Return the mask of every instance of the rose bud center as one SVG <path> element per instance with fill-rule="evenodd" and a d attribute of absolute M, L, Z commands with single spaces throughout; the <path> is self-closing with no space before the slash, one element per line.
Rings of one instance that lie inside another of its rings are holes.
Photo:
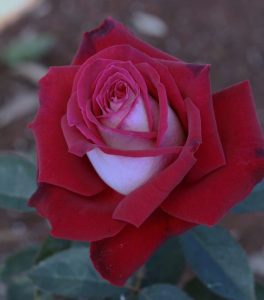
<path fill-rule="evenodd" d="M 155 149 L 162 147 L 178 146 L 183 144 L 185 139 L 184 131 L 176 114 L 168 104 L 166 108 L 166 120 L 162 120 L 160 116 L 159 101 L 155 99 L 150 95 L 144 98 L 137 84 L 133 81 L 125 81 L 122 77 L 115 74 L 111 83 L 106 79 L 105 83 L 99 90 L 98 94 L 94 95 L 93 100 L 94 113 L 101 125 L 97 128 L 106 145 L 114 149 L 119 149 L 127 151 L 125 155 L 119 155 L 107 154 L 97 147 L 86 153 L 89 159 L 97 173 L 106 184 L 118 192 L 125 195 L 128 194 L 146 182 L 153 176 L 167 166 L 176 156 L 172 154 L 152 155 L 144 156 L 144 150 Z M 157 146 L 156 136 L 151 138 L 147 135 L 151 132 L 157 133 L 160 122 L 164 122 L 168 125 L 159 145 Z M 130 150 L 142 150 L 142 155 L 129 155 Z M 151 115 L 152 125 L 150 121 L 149 114 Z M 147 137 L 139 133 L 146 133 Z"/>

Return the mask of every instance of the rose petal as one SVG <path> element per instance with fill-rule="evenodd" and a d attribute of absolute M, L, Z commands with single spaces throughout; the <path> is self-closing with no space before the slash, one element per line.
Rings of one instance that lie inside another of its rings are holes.
<path fill-rule="evenodd" d="M 74 131 L 76 130 L 67 127 L 76 127 L 80 132 L 89 142 L 90 145 L 91 141 L 95 145 L 102 147 L 105 145 L 105 141 L 114 146 L 115 141 L 112 143 L 110 143 L 111 138 L 118 140 L 124 140 L 123 144 L 127 144 L 128 139 L 131 143 L 133 136 L 133 140 L 153 140 L 156 136 L 156 132 L 143 132 L 130 130 L 126 126 L 126 121 L 123 125 L 124 129 L 120 129 L 108 128 L 100 126 L 100 134 L 94 123 L 88 121 L 84 123 L 83 116 L 77 103 L 76 93 L 73 93 L 70 98 L 68 102 L 67 111 L 67 122 L 63 122 L 63 129 L 65 135 L 69 136 L 72 133 L 67 134 L 65 130 L 70 130 Z M 69 148 L 71 148 L 71 153 L 74 153 L 79 156 L 82 156 L 86 153 L 78 150 L 76 153 L 73 149 L 79 148 L 79 146 L 73 146 L 74 142 L 79 143 L 77 136 L 76 139 L 70 139 L 73 141 L 67 141 Z M 120 143 L 115 147 L 120 146 Z M 108 147 L 103 147 L 108 150 Z M 174 152 L 173 150 L 169 152 Z M 115 149 L 112 151 L 115 152 Z M 128 115 L 128 119 L 130 118 Z M 104 138 L 103 140 L 102 135 Z"/>
<path fill-rule="evenodd" d="M 96 144 L 102 145 L 105 143 L 104 142 L 98 130 L 95 125 L 91 122 L 86 122 L 83 120 L 83 116 L 78 104 L 76 92 L 73 92 L 68 102 L 67 109 L 67 114 L 66 116 L 67 122 L 63 122 L 66 124 L 71 127 L 75 127 L 90 141 L 91 141 Z"/>
<path fill-rule="evenodd" d="M 84 34 L 83 39 L 79 48 L 73 60 L 72 64 L 80 65 L 84 63 L 88 58 L 96 53 L 101 50 L 111 46 L 122 44 L 128 44 L 149 55 L 156 58 L 160 58 L 168 60 L 177 60 L 175 57 L 161 51 L 147 44 L 140 40 L 136 37 L 130 32 L 120 23 L 110 17 L 109 17 L 97 28 L 91 31 Z"/>
<path fill-rule="evenodd" d="M 146 133 L 148 128 L 148 122 L 145 110 L 143 101 L 141 97 L 138 97 L 135 102 L 129 113 L 126 117 L 124 121 L 122 122 L 121 127 L 120 133 L 116 132 L 108 131 L 104 130 L 100 130 L 101 135 L 104 140 L 106 145 L 114 149 L 133 150 L 137 150 L 150 149 L 154 148 L 155 144 L 153 138 L 157 135 L 155 134 L 152 138 L 148 138 L 147 133 L 145 136 L 141 135 L 133 135 L 133 138 L 131 138 L 131 135 L 126 133 L 126 131 L 135 132 L 142 132 Z"/>
<path fill-rule="evenodd" d="M 64 189 L 46 184 L 40 184 L 39 188 L 31 198 L 29 202 L 29 205 L 36 208 L 40 214 L 42 216 L 48 219 L 52 227 L 51 234 L 55 237 L 65 239 L 84 241 L 92 241 L 99 240 L 116 235 L 118 233 L 125 227 L 125 223 L 113 220 L 112 215 L 113 210 L 122 198 L 122 196 L 108 189 L 101 193 L 90 197 L 85 197 L 68 191 Z"/>
<path fill-rule="evenodd" d="M 64 116 L 61 121 L 61 124 L 65 140 L 68 146 L 69 152 L 76 155 L 81 157 L 93 148 L 97 148 L 101 149 L 104 153 L 114 155 L 118 155 L 128 157 L 152 157 L 169 154 L 173 154 L 176 155 L 180 153 L 183 147 L 181 146 L 166 147 L 162 147 L 150 149 L 133 150 L 117 149 L 109 147 L 105 145 L 101 145 L 100 143 L 96 144 L 92 143 L 92 136 L 90 139 L 89 133 L 85 132 L 87 128 L 82 128 L 77 125 L 78 129 L 74 127 L 70 127 L 67 122 Z M 128 140 L 140 138 L 140 134 L 137 133 L 134 137 L 134 132 L 130 134 L 132 135 L 128 135 Z M 147 136 L 142 138 L 148 138 Z"/>
<path fill-rule="evenodd" d="M 227 161 L 226 165 L 198 182 L 190 184 L 183 184 L 173 191 L 168 198 L 162 205 L 162 209 L 172 216 L 188 221 L 201 224 L 213 225 L 217 223 L 231 207 L 246 197 L 251 191 L 255 184 L 264 177 L 264 144 L 263 137 L 260 126 L 257 120 L 254 104 L 251 91 L 248 82 L 244 82 L 233 86 L 214 95 L 214 107 L 218 126 L 226 157 Z"/>
<path fill-rule="evenodd" d="M 135 65 L 141 63 L 147 63 L 156 69 L 161 78 L 161 82 L 165 85 L 171 105 L 177 113 L 181 121 L 187 130 L 186 113 L 184 104 L 183 99 L 177 86 L 173 78 L 166 65 L 162 64 L 158 59 L 154 59 L 147 55 L 128 45 L 118 45 L 116 46 L 107 48 L 95 54 L 86 61 L 81 68 L 76 77 L 80 87 L 80 102 L 85 103 L 87 98 L 88 89 L 83 89 L 82 86 L 87 86 L 86 82 L 90 75 L 89 68 L 92 64 L 95 64 L 101 60 L 115 60 L 124 61 L 128 64 L 127 67 L 129 67 L 129 61 L 131 65 L 130 74 L 133 74 L 133 78 L 139 78 L 136 83 L 140 84 L 140 87 L 143 99 L 147 99 L 148 93 L 145 85 L 144 78 L 142 81 L 142 75 L 133 68 L 133 64 Z M 147 113 L 150 109 L 146 106 Z M 81 82 L 80 78 L 83 78 L 84 82 Z M 80 103 L 81 108 L 84 105 Z M 144 104 L 147 105 L 147 100 Z"/>
<path fill-rule="evenodd" d="M 152 214 L 155 209 L 157 209 L 168 196 L 173 189 L 179 184 L 194 165 L 196 161 L 194 153 L 201 142 L 201 131 L 200 124 L 201 122 L 199 112 L 190 99 L 185 99 L 188 113 L 189 133 L 186 143 L 182 151 L 176 160 L 166 168 L 153 177 L 146 183 L 126 196 L 119 204 L 115 210 L 113 218 L 127 222 L 139 227 Z"/>
<path fill-rule="evenodd" d="M 137 66 L 143 75 L 147 83 L 148 81 L 148 89 L 150 94 L 150 92 L 154 93 L 152 95 L 159 104 L 158 130 L 157 139 L 157 145 L 159 146 L 161 143 L 166 132 L 168 128 L 168 106 L 167 95 L 165 87 L 160 81 L 160 78 L 157 72 L 149 65 L 145 63 L 145 64 L 142 65 L 138 64 Z M 176 139 L 177 137 L 178 136 L 173 137 Z"/>
<path fill-rule="evenodd" d="M 93 136 L 91 136 L 87 141 L 87 136 L 80 135 L 80 131 L 73 127 L 69 127 L 66 116 L 61 117 L 61 128 L 63 132 L 64 137 L 68 147 L 68 151 L 71 153 L 76 155 L 80 157 L 83 157 L 86 152 L 91 150 L 94 148 L 93 141 Z"/>
<path fill-rule="evenodd" d="M 202 130 L 202 136 L 203 142 L 196 154 L 197 163 L 188 175 L 188 179 L 191 181 L 197 180 L 209 173 L 217 169 L 225 164 L 225 157 L 219 136 L 213 109 L 213 104 L 211 96 L 209 73 L 209 66 L 188 64 L 180 62 L 172 62 L 162 61 L 167 66 L 184 97 L 190 97 L 201 112 Z"/>
<path fill-rule="evenodd" d="M 103 151 L 103 152 L 107 154 L 124 156 L 129 157 L 153 157 L 163 155 L 172 154 L 177 156 L 182 150 L 183 146 L 166 147 L 162 147 L 150 149 L 136 150 L 132 150 L 114 149 L 109 147 L 103 146 L 101 146 L 97 147 Z"/>
<path fill-rule="evenodd" d="M 139 89 L 137 85 L 134 80 L 126 69 L 119 67 L 114 63 L 109 66 L 103 71 L 98 76 L 95 87 L 92 100 L 92 111 L 101 121 L 105 126 L 116 128 L 128 112 L 131 102 L 136 98 L 139 93 Z M 113 83 L 118 80 L 120 80 L 128 84 L 130 90 L 133 96 L 125 101 L 122 101 L 121 106 L 117 111 L 110 110 L 110 112 L 107 111 L 109 104 L 112 101 L 108 93 Z M 95 114 L 96 110 L 101 112 L 97 115 Z M 98 109 L 100 106 L 100 110 Z"/>
<path fill-rule="evenodd" d="M 149 124 L 145 108 L 144 102 L 141 96 L 139 96 L 135 101 L 135 102 L 126 116 L 124 116 L 123 120 L 120 124 L 119 127 L 123 129 L 123 130 L 127 130 L 143 132 L 147 132 L 151 129 L 149 129 Z M 154 114 L 152 117 L 155 118 Z"/>
<path fill-rule="evenodd" d="M 31 126 L 35 136 L 37 147 L 38 169 L 38 182 L 45 182 L 59 186 L 83 195 L 93 195 L 103 190 L 105 185 L 95 172 L 87 159 L 81 159 L 69 153 L 67 147 L 60 125 L 61 118 L 66 111 L 67 102 L 71 92 L 72 83 L 77 70 L 77 67 L 60 67 L 56 68 L 51 68 L 48 74 L 40 81 L 40 107 L 37 115 Z"/>
<path fill-rule="evenodd" d="M 163 169 L 171 162 L 172 156 L 141 157 L 140 158 L 130 157 L 124 157 L 116 155 L 110 155 L 103 152 L 99 149 L 95 149 L 87 153 L 88 157 L 98 174 L 103 180 L 108 185 L 120 193 L 127 195 L 147 182 L 150 178 L 158 173 Z M 114 148 L 129 150 L 134 149 L 155 149 L 155 144 L 150 141 L 137 138 L 130 139 L 126 136 L 112 135 L 104 136 L 102 131 L 101 133 L 108 145 Z M 170 118 L 168 118 L 168 108 L 166 108 L 165 113 L 160 115 L 160 123 L 165 123 L 165 128 L 160 129 L 160 131 L 169 129 L 168 133 L 174 136 L 169 136 L 171 140 L 168 141 L 168 145 L 166 143 L 168 138 L 168 134 L 165 141 L 164 136 L 166 132 L 162 132 L 162 146 L 168 146 L 173 142 L 182 144 L 183 140 L 183 132 L 182 128 L 179 128 L 176 117 L 172 117 L 173 113 L 170 114 Z M 141 123 L 136 119 L 141 116 L 136 109 L 133 109 L 126 121 L 130 126 L 131 117 L 134 115 L 135 123 Z M 151 188 L 156 197 L 161 198 L 160 193 L 156 193 L 155 189 Z M 182 159 L 188 160 L 190 155 L 186 153 L 179 161 Z M 171 171 L 167 171 L 165 177 L 173 175 Z M 160 102 L 164 101 L 166 102 L 159 105 L 161 106 L 167 105 L 166 99 L 160 100 Z M 180 175 L 181 180 L 184 172 L 177 171 Z M 155 102 L 151 97 L 149 102 L 154 102 L 153 107 Z M 137 99 L 138 103 L 140 104 L 140 99 Z M 193 165 L 193 160 L 191 159 L 191 165 Z M 142 101 L 140 106 L 144 106 Z M 175 184 L 177 184 L 177 179 L 175 179 Z M 146 192 L 149 196 L 150 191 Z M 171 128 L 173 126 L 176 128 Z"/>
<path fill-rule="evenodd" d="M 95 83 L 95 86 L 93 98 L 93 105 L 94 105 L 97 99 L 100 94 L 106 94 L 109 89 L 109 88 L 114 81 L 118 79 L 124 81 L 133 91 L 135 95 L 136 93 L 137 87 L 135 81 L 125 66 L 123 67 L 120 66 L 119 63 L 112 63 L 101 72 L 98 76 Z M 94 111 L 94 106 L 93 109 Z"/>
<path fill-rule="evenodd" d="M 77 93 L 77 99 L 79 106 L 82 111 L 84 111 L 86 107 L 87 101 L 93 97 L 94 90 L 96 86 L 97 80 L 100 73 L 108 67 L 115 62 L 115 61 L 110 58 L 111 59 L 106 59 L 102 58 L 104 59 L 94 59 L 81 66 L 79 71 L 76 75 L 75 82 L 74 81 L 73 91 Z M 94 55 L 93 58 L 95 57 Z"/>
<path fill-rule="evenodd" d="M 126 195 L 130 193 L 145 183 L 146 181 L 165 167 L 167 163 L 167 158 L 163 156 L 147 157 L 127 157 L 115 155 L 106 154 L 99 149 L 94 149 L 86 153 L 88 157 L 101 179 L 109 186 L 121 194 Z"/>
<path fill-rule="evenodd" d="M 118 129 L 112 128 L 108 128 L 102 125 L 97 119 L 91 111 L 92 107 L 91 103 L 87 103 L 87 99 L 91 98 L 93 93 L 93 85 L 97 78 L 99 73 L 110 65 L 114 65 L 120 68 L 124 68 L 130 72 L 130 73 L 136 81 L 141 91 L 142 98 L 143 98 L 145 107 L 148 117 L 149 128 L 152 128 L 152 124 L 151 107 L 148 106 L 148 94 L 146 85 L 143 78 L 136 68 L 129 62 L 117 62 L 112 60 L 106 59 L 97 59 L 88 61 L 86 66 L 83 66 L 79 73 L 76 75 L 75 82 L 73 89 L 73 95 L 69 102 L 67 114 L 67 118 L 71 126 L 80 124 L 80 119 L 84 120 L 87 127 L 92 129 L 91 135 L 97 130 L 93 129 L 95 125 L 101 129 L 106 131 L 115 133 L 117 132 L 127 134 L 127 130 Z M 153 132 L 151 132 L 151 139 L 153 136 Z M 149 131 L 145 133 L 149 136 Z M 81 113 L 82 117 L 79 117 Z"/>
<path fill-rule="evenodd" d="M 152 132 L 153 123 L 150 104 L 149 105 L 147 88 L 143 77 L 133 65 L 131 62 L 116 62 L 112 60 L 101 58 L 96 59 L 96 55 L 92 57 L 92 59 L 87 61 L 86 63 L 81 69 L 76 76 L 75 84 L 73 89 L 77 96 L 77 100 L 84 120 L 88 127 L 92 127 L 90 123 L 96 124 L 95 125 L 102 130 L 105 130 L 109 132 L 116 132 L 115 128 L 106 127 L 102 124 L 98 120 L 92 111 L 93 106 L 91 102 L 86 100 L 92 98 L 94 91 L 92 87 L 94 84 L 100 72 L 111 65 L 114 65 L 119 68 L 125 68 L 130 74 L 138 85 L 142 99 L 143 99 L 148 120 L 149 127 Z M 71 113 L 69 112 L 67 117 L 71 124 L 74 122 L 78 124 L 78 119 L 76 118 L 74 119 L 70 117 Z M 121 129 L 117 129 L 121 133 L 125 131 Z"/>
<path fill-rule="evenodd" d="M 158 129 L 157 142 L 157 146 L 162 145 L 162 146 L 177 145 L 181 145 L 184 143 L 185 137 L 184 131 L 180 121 L 177 116 L 177 111 L 172 110 L 168 103 L 166 88 L 162 82 L 160 77 L 158 73 L 152 66 L 147 63 L 137 64 L 137 67 L 143 75 L 145 79 L 148 84 L 148 88 L 151 93 L 155 95 L 155 99 L 159 102 L 158 110 L 159 108 Z"/>
<path fill-rule="evenodd" d="M 112 284 L 122 286 L 131 274 L 136 271 L 139 267 L 143 265 L 152 254 L 170 234 L 172 229 L 177 235 L 190 228 L 193 224 L 174 219 L 172 223 L 170 222 L 172 218 L 163 214 L 160 212 L 156 212 L 150 219 L 139 228 L 128 226 L 117 235 L 114 237 L 91 243 L 90 250 L 90 255 L 95 267 L 102 277 L 109 281 Z M 173 223 L 173 229 L 171 227 Z"/>

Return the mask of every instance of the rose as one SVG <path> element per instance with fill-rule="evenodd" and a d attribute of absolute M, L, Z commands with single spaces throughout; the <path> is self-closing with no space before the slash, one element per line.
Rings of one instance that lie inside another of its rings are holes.
<path fill-rule="evenodd" d="M 122 285 L 129 276 L 144 263 L 158 246 L 169 237 L 183 232 L 198 224 L 215 225 L 229 209 L 249 194 L 255 184 L 264 177 L 264 145 L 262 133 L 256 115 L 249 83 L 243 82 L 213 95 L 210 90 L 209 69 L 207 65 L 188 64 L 156 49 L 137 39 L 116 21 L 108 18 L 99 28 L 85 34 L 80 47 L 71 65 L 62 67 L 52 67 L 40 83 L 40 107 L 37 115 L 31 126 L 36 137 L 38 164 L 38 189 L 30 201 L 30 205 L 37 208 L 38 212 L 50 222 L 54 237 L 91 242 L 90 251 L 93 263 L 102 276 L 114 284 Z"/>

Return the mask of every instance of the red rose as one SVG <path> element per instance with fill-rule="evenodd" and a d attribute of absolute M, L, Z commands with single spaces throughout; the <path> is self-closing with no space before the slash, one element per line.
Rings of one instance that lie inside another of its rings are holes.
<path fill-rule="evenodd" d="M 104 278 L 117 285 L 122 285 L 131 274 L 142 265 L 162 242 L 169 237 L 183 232 L 198 224 L 215 225 L 230 208 L 248 195 L 256 183 L 262 179 L 264 174 L 264 142 L 260 126 L 257 119 L 249 82 L 243 82 L 212 95 L 210 88 L 209 66 L 186 63 L 154 48 L 137 39 L 119 23 L 109 18 L 99 28 L 85 34 L 80 47 L 71 65 L 62 67 L 52 67 L 40 83 L 40 108 L 32 125 L 37 145 L 39 188 L 30 201 L 30 206 L 36 207 L 39 213 L 51 222 L 53 236 L 61 238 L 91 242 L 91 258 L 96 268 Z"/>

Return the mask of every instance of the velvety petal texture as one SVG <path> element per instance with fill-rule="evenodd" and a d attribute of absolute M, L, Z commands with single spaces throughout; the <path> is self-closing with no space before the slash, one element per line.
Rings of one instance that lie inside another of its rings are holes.
<path fill-rule="evenodd" d="M 40 80 L 40 107 L 37 115 L 35 119 L 30 125 L 33 130 L 36 139 L 38 168 L 38 182 L 43 182 L 53 184 L 67 189 L 80 194 L 90 196 L 102 191 L 105 187 L 104 183 L 94 172 L 90 163 L 85 159 L 81 159 L 73 155 L 69 154 L 66 142 L 62 132 L 60 123 L 67 106 L 67 101 L 70 96 L 73 82 L 75 76 L 78 68 L 74 67 L 54 67 L 49 70 L 47 75 Z"/>
<path fill-rule="evenodd" d="M 130 275 L 137 269 L 142 266 L 158 247 L 169 237 L 173 234 L 179 234 L 194 226 L 193 224 L 172 218 L 158 210 L 154 215 L 139 228 L 128 226 L 121 232 L 114 237 L 91 243 L 90 250 L 91 258 L 98 272 L 102 274 L 105 279 L 109 280 L 112 284 L 122 286 Z"/>
<path fill-rule="evenodd" d="M 201 128 L 199 111 L 197 109 L 193 104 L 190 99 L 186 99 L 186 103 L 189 120 L 189 134 L 185 145 L 177 158 L 166 168 L 146 183 L 126 196 L 117 207 L 114 213 L 114 218 L 128 222 L 138 227 L 143 224 L 143 223 L 162 203 L 174 189 L 184 178 L 196 162 L 194 154 L 201 141 Z"/>
<path fill-rule="evenodd" d="M 44 217 L 48 219 L 52 228 L 51 234 L 55 237 L 74 240 L 85 241 L 94 241 L 113 236 L 119 232 L 125 227 L 125 223 L 119 221 L 113 220 L 112 213 L 119 202 L 123 197 L 112 190 L 107 189 L 103 192 L 91 197 L 87 197 L 76 194 L 55 186 L 46 184 L 40 184 L 37 190 L 30 200 L 28 205 L 38 208 L 38 212 Z"/>
<path fill-rule="evenodd" d="M 145 43 L 136 37 L 126 29 L 123 25 L 112 18 L 108 17 L 99 27 L 91 31 L 84 33 L 82 42 L 73 60 L 73 64 L 80 65 L 84 63 L 88 58 L 96 53 L 102 49 L 121 44 L 126 44 L 130 45 L 139 50 L 153 57 L 162 59 L 173 60 L 177 60 L 175 57 L 168 54 L 155 48 L 150 45 Z"/>
<path fill-rule="evenodd" d="M 263 134 L 257 118 L 252 93 L 248 82 L 243 82 L 215 94 L 211 92 L 209 65 L 190 64 L 169 55 L 139 40 L 121 24 L 108 17 L 99 27 L 85 34 L 71 65 L 50 68 L 48 73 L 40 81 L 40 104 L 38 112 L 31 125 L 36 141 L 38 169 L 38 188 L 29 201 L 29 205 L 36 208 L 40 215 L 49 220 L 52 235 L 59 238 L 91 242 L 91 258 L 98 272 L 112 284 L 121 285 L 138 269 L 168 237 L 180 234 L 198 224 L 214 225 L 227 213 L 229 209 L 248 195 L 256 183 L 262 180 L 264 175 L 264 145 Z"/>
<path fill-rule="evenodd" d="M 264 171 L 264 158 L 263 154 L 264 146 L 263 136 L 261 130 L 257 117 L 252 97 L 252 93 L 248 82 L 244 82 L 233 86 L 221 92 L 214 94 L 214 107 L 219 131 L 227 162 L 226 166 L 219 169 L 203 179 L 193 184 L 187 183 L 176 188 L 162 205 L 162 209 L 173 216 L 181 219 L 199 224 L 213 225 L 217 223 L 231 207 L 250 193 L 255 184 L 262 180 Z"/>

